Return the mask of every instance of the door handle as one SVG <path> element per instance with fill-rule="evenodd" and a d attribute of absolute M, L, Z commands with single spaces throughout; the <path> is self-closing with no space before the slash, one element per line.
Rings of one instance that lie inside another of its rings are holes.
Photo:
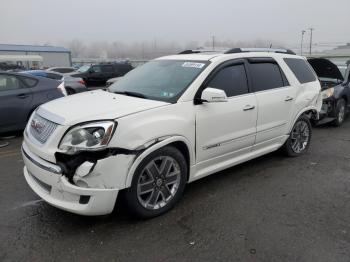
<path fill-rule="evenodd" d="M 243 111 L 253 110 L 255 107 L 255 106 L 250 105 L 246 105 L 243 109 Z"/>
<path fill-rule="evenodd" d="M 285 100 L 286 102 L 291 101 L 295 98 L 288 96 L 285 98 Z"/>
<path fill-rule="evenodd" d="M 19 97 L 17 98 L 24 99 L 26 98 L 30 95 L 26 94 L 20 94 L 16 96 Z"/>

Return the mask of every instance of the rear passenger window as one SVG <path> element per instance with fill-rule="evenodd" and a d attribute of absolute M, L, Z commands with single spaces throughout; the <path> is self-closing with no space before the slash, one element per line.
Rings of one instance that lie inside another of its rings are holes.
<path fill-rule="evenodd" d="M 248 87 L 246 73 L 244 65 L 234 65 L 225 68 L 219 71 L 209 83 L 207 86 L 210 87 L 219 89 L 224 90 L 228 98 L 229 97 L 240 95 L 248 93 Z"/>
<path fill-rule="evenodd" d="M 278 64 L 274 63 L 266 63 L 263 62 L 259 63 L 252 63 L 250 64 L 250 68 L 253 86 L 253 88 L 255 92 L 272 89 L 283 87 L 284 86 L 289 84 L 285 81 L 287 81 L 284 76 L 279 67 Z"/>
<path fill-rule="evenodd" d="M 294 74 L 298 80 L 301 84 L 315 81 L 316 79 L 315 75 L 311 69 L 310 65 L 308 65 L 306 61 L 302 59 L 292 58 L 284 58 L 284 60 L 288 66 Z"/>
<path fill-rule="evenodd" d="M 47 73 L 47 78 L 53 79 L 56 80 L 61 80 L 63 76 L 58 74 L 52 73 Z"/>
<path fill-rule="evenodd" d="M 111 65 L 105 65 L 107 66 L 103 66 L 103 71 L 106 72 L 113 72 L 114 70 L 113 71 L 113 66 Z"/>
<path fill-rule="evenodd" d="M 21 78 L 25 83 L 26 85 L 30 87 L 34 87 L 37 83 L 38 81 L 35 79 L 27 77 L 21 77 Z"/>

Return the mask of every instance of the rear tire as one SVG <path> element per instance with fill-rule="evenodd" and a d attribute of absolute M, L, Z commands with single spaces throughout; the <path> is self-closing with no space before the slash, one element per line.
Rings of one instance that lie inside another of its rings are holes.
<path fill-rule="evenodd" d="M 68 95 L 72 95 L 76 93 L 72 88 L 68 87 L 66 89 Z"/>
<path fill-rule="evenodd" d="M 342 98 L 338 100 L 336 105 L 335 116 L 336 118 L 333 123 L 336 127 L 338 127 L 342 125 L 345 119 L 346 115 L 346 101 Z"/>
<path fill-rule="evenodd" d="M 186 160 L 179 150 L 171 146 L 166 146 L 151 153 L 144 159 L 140 163 L 135 172 L 133 177 L 131 187 L 124 191 L 124 198 L 130 211 L 137 216 L 143 218 L 150 218 L 158 216 L 168 211 L 173 208 L 175 204 L 179 201 L 183 193 L 187 180 L 188 169 Z"/>
<path fill-rule="evenodd" d="M 301 155 L 307 152 L 307 151 L 309 147 L 312 135 L 312 127 L 310 121 L 308 117 L 304 115 L 302 115 L 295 123 L 293 127 L 289 137 L 283 146 L 282 149 L 287 156 L 294 157 Z"/>

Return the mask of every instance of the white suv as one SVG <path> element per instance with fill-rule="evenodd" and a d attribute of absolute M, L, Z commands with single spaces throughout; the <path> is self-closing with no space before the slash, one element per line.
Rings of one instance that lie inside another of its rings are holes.
<path fill-rule="evenodd" d="M 310 118 L 317 118 L 321 105 L 320 84 L 314 72 L 304 58 L 285 50 L 261 50 L 233 49 L 224 53 L 198 53 L 189 51 L 178 55 L 163 57 L 149 62 L 137 68 L 108 88 L 110 92 L 92 91 L 56 100 L 42 105 L 33 113 L 25 130 L 22 151 L 25 164 L 24 175 L 31 188 L 49 204 L 68 211 L 85 215 L 97 215 L 108 214 L 114 209 L 117 197 L 122 196 L 132 212 L 141 217 L 152 217 L 166 212 L 179 201 L 186 184 L 219 171 L 276 150 L 282 147 L 289 156 L 301 155 L 308 149 L 311 137 Z"/>

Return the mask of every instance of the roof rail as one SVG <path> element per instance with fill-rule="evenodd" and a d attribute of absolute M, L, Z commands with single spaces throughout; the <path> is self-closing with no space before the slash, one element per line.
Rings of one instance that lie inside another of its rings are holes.
<path fill-rule="evenodd" d="M 282 49 L 264 48 L 234 48 L 225 52 L 225 54 L 241 53 L 244 52 L 269 52 L 280 53 L 287 54 L 296 55 L 296 53 L 289 49 Z"/>
<path fill-rule="evenodd" d="M 185 50 L 178 53 L 179 54 L 190 54 L 205 53 L 219 53 L 223 51 L 215 50 L 199 49 L 191 50 L 190 48 L 189 50 Z"/>

